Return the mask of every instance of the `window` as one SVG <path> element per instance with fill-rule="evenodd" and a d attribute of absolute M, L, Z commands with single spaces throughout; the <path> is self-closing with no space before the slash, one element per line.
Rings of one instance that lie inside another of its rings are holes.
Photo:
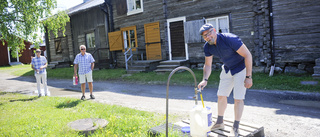
<path fill-rule="evenodd" d="M 55 48 L 56 54 L 61 53 L 62 53 L 61 43 L 61 39 L 55 39 Z"/>
<path fill-rule="evenodd" d="M 95 39 L 94 32 L 90 33 L 87 33 L 86 36 L 86 44 L 88 48 L 95 48 Z"/>
<path fill-rule="evenodd" d="M 123 41 L 124 47 L 125 50 L 129 48 L 132 48 L 133 49 L 138 47 L 137 42 L 136 26 L 130 26 L 132 27 L 121 28 L 122 33 L 123 37 Z"/>
<path fill-rule="evenodd" d="M 139 13 L 143 12 L 143 0 L 127 0 L 127 15 L 130 15 Z"/>
<path fill-rule="evenodd" d="M 229 21 L 228 16 L 221 16 L 219 17 L 206 19 L 207 24 L 208 23 L 211 23 L 214 27 L 218 33 L 229 33 Z"/>

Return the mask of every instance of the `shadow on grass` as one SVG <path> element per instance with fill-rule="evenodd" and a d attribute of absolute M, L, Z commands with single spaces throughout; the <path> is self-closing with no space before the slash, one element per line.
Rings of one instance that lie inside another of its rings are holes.
<path fill-rule="evenodd" d="M 56 106 L 56 108 L 71 108 L 76 106 L 83 100 L 69 101 L 71 100 L 64 102 L 59 104 L 59 105 Z"/>
<path fill-rule="evenodd" d="M 36 96 L 36 97 L 29 98 L 21 99 L 10 100 L 10 102 L 21 101 L 32 101 L 39 98 L 39 97 Z"/>
<path fill-rule="evenodd" d="M 0 92 L 0 95 L 4 95 L 8 93 L 6 92 Z"/>

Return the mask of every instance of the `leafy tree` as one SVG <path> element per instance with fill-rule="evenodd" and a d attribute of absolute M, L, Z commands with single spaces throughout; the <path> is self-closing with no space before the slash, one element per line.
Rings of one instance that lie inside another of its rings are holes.
<path fill-rule="evenodd" d="M 24 40 L 30 41 L 37 46 L 40 42 L 42 38 L 36 33 L 40 30 L 41 32 L 45 32 L 44 25 L 47 29 L 47 31 L 52 32 L 57 38 L 59 29 L 64 33 L 65 29 L 65 25 L 70 20 L 68 16 L 65 11 L 59 11 L 53 16 L 52 12 L 57 6 L 56 0 L 0 0 L 0 39 L 4 45 L 5 40 L 12 53 L 19 51 L 19 53 L 25 49 Z M 14 56 L 17 54 L 11 54 Z"/>

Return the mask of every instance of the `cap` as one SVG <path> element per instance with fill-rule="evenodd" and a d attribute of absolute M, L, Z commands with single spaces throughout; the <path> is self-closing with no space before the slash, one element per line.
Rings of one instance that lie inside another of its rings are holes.
<path fill-rule="evenodd" d="M 209 23 L 203 25 L 202 26 L 199 31 L 199 33 L 201 36 L 203 32 L 210 29 L 211 28 L 213 28 L 213 25 Z"/>

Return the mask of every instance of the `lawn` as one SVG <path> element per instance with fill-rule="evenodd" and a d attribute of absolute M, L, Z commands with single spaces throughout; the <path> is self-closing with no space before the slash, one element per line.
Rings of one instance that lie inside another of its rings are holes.
<path fill-rule="evenodd" d="M 276 74 L 271 77 L 264 73 L 253 73 L 253 85 L 252 89 L 275 90 L 303 91 L 304 92 L 320 92 L 320 80 L 314 80 L 310 74 Z M 100 70 L 93 70 L 93 76 L 94 80 L 117 80 L 122 81 L 139 83 L 146 84 L 159 84 L 166 85 L 170 72 L 164 73 L 160 73 L 152 72 L 146 73 L 126 74 L 125 69 L 104 69 Z M 170 81 L 170 85 L 190 85 L 194 84 L 194 80 L 192 75 L 187 71 L 182 72 L 178 72 L 173 75 Z M 20 65 L 22 66 L 4 67 L 0 67 L 0 72 L 7 72 L 19 76 L 33 76 L 33 72 L 30 65 Z M 73 67 L 67 68 L 47 69 L 48 74 L 48 78 L 54 78 L 71 79 L 73 74 Z M 211 87 L 218 87 L 219 77 L 220 71 L 213 71 L 209 79 L 208 86 Z M 194 69 L 193 72 L 195 73 L 198 84 L 202 79 L 202 70 L 198 70 Z M 318 81 L 319 85 L 303 85 L 299 83 L 302 81 Z"/>
<path fill-rule="evenodd" d="M 92 134 L 92 136 L 121 137 L 141 137 L 148 136 L 148 130 L 151 128 L 159 125 L 165 123 L 165 116 L 149 112 L 136 110 L 130 108 L 93 102 L 94 101 L 83 101 L 78 99 L 62 97 L 43 97 L 39 98 L 35 96 L 31 96 L 13 93 L 0 92 L 0 136 L 30 136 L 34 137 L 45 136 L 83 136 L 83 134 L 75 131 L 68 127 L 68 123 L 77 120 L 87 118 L 99 118 L 107 120 L 110 123 L 104 128 L 100 128 Z M 170 132 L 171 136 L 181 136 L 176 132 Z"/>

